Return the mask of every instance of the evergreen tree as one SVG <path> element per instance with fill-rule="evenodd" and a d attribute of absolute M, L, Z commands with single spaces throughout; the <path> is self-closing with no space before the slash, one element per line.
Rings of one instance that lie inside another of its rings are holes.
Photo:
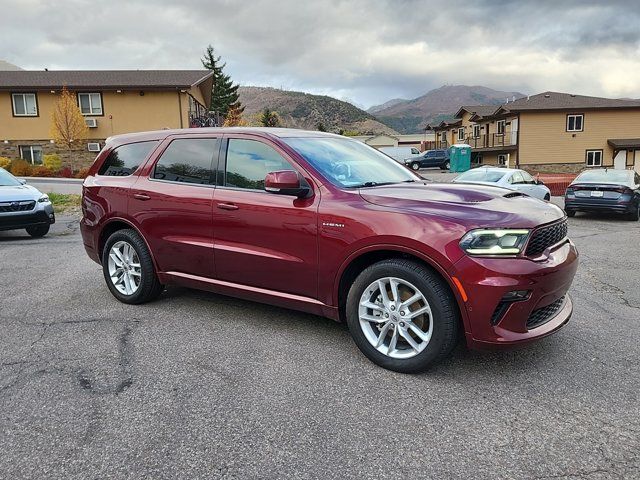
<path fill-rule="evenodd" d="M 325 132 L 327 131 L 326 128 L 322 122 L 321 122 L 317 124 L 317 130 L 321 132 Z"/>
<path fill-rule="evenodd" d="M 240 115 L 244 110 L 239 100 L 239 96 L 237 91 L 239 86 L 238 84 L 234 84 L 229 75 L 226 75 L 223 70 L 227 63 L 221 63 L 221 57 L 215 55 L 213 46 L 209 45 L 203 58 L 202 63 L 205 68 L 213 72 L 213 81 L 211 101 L 209 107 L 209 111 L 214 113 L 217 117 L 221 116 L 225 118 L 232 106 Z"/>
<path fill-rule="evenodd" d="M 280 126 L 280 119 L 278 115 L 275 111 L 271 111 L 269 108 L 265 108 L 262 113 L 259 117 L 259 121 L 262 126 L 267 127 L 276 127 Z"/>

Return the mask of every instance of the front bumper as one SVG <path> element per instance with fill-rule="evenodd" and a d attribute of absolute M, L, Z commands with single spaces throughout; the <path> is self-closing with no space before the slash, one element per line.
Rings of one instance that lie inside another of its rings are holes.
<path fill-rule="evenodd" d="M 32 226 L 55 224 L 55 216 L 53 207 L 50 203 L 45 205 L 37 205 L 35 209 L 31 211 L 15 213 L 4 213 L 0 214 L 0 231 L 21 229 Z"/>
<path fill-rule="evenodd" d="M 455 264 L 455 275 L 461 282 L 468 298 L 464 305 L 466 311 L 465 334 L 469 347 L 482 349 L 510 346 L 535 340 L 553 333 L 567 323 L 571 316 L 573 308 L 571 298 L 567 295 L 578 266 L 578 254 L 574 245 L 569 239 L 546 254 L 544 258 L 536 261 L 526 258 L 485 258 L 465 256 Z M 523 300 L 504 302 L 505 295 L 515 291 L 527 291 L 527 296 Z"/>

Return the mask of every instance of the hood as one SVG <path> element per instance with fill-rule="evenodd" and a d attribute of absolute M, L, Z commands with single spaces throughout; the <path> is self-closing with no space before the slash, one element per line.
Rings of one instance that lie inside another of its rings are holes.
<path fill-rule="evenodd" d="M 18 186 L 0 186 L 0 202 L 11 201 L 38 200 L 42 195 L 42 193 L 34 187 L 29 185 L 20 185 Z"/>
<path fill-rule="evenodd" d="M 370 203 L 403 211 L 408 211 L 449 218 L 470 228 L 484 228 L 488 227 L 531 228 L 563 218 L 565 213 L 557 206 L 522 194 L 518 192 L 498 187 L 480 185 L 435 183 L 431 184 L 402 184 L 359 189 L 359 193 L 364 200 Z"/>

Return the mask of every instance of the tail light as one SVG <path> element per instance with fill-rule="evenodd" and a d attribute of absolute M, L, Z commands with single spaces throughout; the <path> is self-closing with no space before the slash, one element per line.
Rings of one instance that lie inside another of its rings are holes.
<path fill-rule="evenodd" d="M 633 190 L 627 187 L 622 187 L 622 186 L 614 189 L 612 190 L 618 193 L 625 194 L 632 194 L 633 192 Z"/>

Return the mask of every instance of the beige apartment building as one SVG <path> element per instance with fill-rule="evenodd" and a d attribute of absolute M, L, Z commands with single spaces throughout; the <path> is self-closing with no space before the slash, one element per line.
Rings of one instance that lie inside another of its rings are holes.
<path fill-rule="evenodd" d="M 553 92 L 546 92 L 497 106 L 464 106 L 459 109 L 453 122 L 445 122 L 428 128 L 433 129 L 436 137 L 433 148 L 445 148 L 455 143 L 466 143 L 472 146 L 472 161 L 490 165 L 505 165 L 524 168 L 536 172 L 577 172 L 590 167 L 634 168 L 640 172 L 640 101 L 612 99 Z"/>
<path fill-rule="evenodd" d="M 51 115 L 63 86 L 75 94 L 81 111 L 89 128 L 89 137 L 81 149 L 73 153 L 75 158 L 84 158 L 86 163 L 93 159 L 108 137 L 118 134 L 167 128 L 183 128 L 200 125 L 201 119 L 206 117 L 206 107 L 210 102 L 213 79 L 212 72 L 205 70 L 100 71 L 0 71 L 0 156 L 11 158 L 22 158 L 34 164 L 42 163 L 42 154 L 58 152 L 64 157 L 69 154 L 58 149 L 51 139 Z"/>

